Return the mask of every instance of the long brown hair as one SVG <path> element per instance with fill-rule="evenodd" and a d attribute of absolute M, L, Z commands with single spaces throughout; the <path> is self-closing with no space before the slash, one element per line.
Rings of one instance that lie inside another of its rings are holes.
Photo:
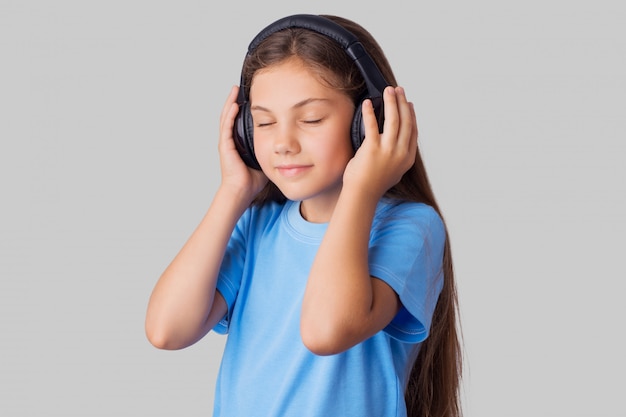
<path fill-rule="evenodd" d="M 418 346 L 419 352 L 412 366 L 405 393 L 407 412 L 409 417 L 458 417 L 462 415 L 460 400 L 460 385 L 462 366 L 461 336 L 458 313 L 458 304 L 449 237 L 447 234 L 443 258 L 444 284 L 436 305 L 428 338 Z M 289 28 L 270 35 L 246 58 L 242 72 L 242 87 L 248 93 L 253 76 L 258 70 L 296 56 L 325 83 L 346 93 L 356 102 L 366 90 L 363 77 L 352 61 L 335 41 L 310 30 L 295 28 Z M 443 216 L 434 196 L 419 149 L 415 162 L 398 183 L 387 192 L 386 196 L 394 199 L 424 203 L 433 207 L 443 220 Z M 397 82 L 386 57 L 376 41 L 369 32 L 355 22 L 337 16 L 323 15 L 344 27 L 358 38 L 371 56 L 390 85 L 396 86 Z M 254 204 L 262 204 L 268 200 L 281 201 L 286 199 L 274 184 L 269 183 L 255 200 Z"/>

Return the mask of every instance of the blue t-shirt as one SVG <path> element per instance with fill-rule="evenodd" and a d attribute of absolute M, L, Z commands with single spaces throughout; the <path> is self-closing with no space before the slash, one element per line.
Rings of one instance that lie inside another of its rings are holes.
<path fill-rule="evenodd" d="M 299 328 L 301 303 L 310 268 L 328 224 L 309 223 L 301 217 L 298 202 L 272 203 L 248 209 L 241 218 L 233 231 L 220 271 L 217 288 L 228 303 L 228 315 L 213 329 L 228 336 L 217 381 L 213 416 L 313 417 L 346 416 L 368 417 L 405 416 L 404 389 L 419 343 L 427 337 L 433 311 L 443 283 L 442 262 L 445 234 L 443 223 L 437 213 L 429 206 L 417 203 L 404 203 L 383 199 L 378 205 L 370 234 L 369 259 L 370 274 L 388 283 L 398 294 L 403 307 L 387 328 L 341 354 L 322 356 L 314 355 L 302 343 Z"/>

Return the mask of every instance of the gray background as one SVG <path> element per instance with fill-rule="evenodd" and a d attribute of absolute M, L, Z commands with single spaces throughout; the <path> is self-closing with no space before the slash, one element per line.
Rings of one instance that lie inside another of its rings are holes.
<path fill-rule="evenodd" d="M 368 27 L 386 51 L 399 80 L 417 106 L 422 151 L 451 232 L 461 302 L 467 361 L 463 392 L 466 416 L 626 416 L 623 400 L 626 344 L 624 340 L 623 263 L 626 205 L 624 155 L 626 44 L 623 28 L 626 17 L 619 1 L 413 2 L 316 1 L 300 6 L 295 2 L 123 1 L 1 1 L 0 13 L 0 416 L 210 416 L 215 378 L 224 338 L 212 334 L 188 349 L 175 352 L 158 351 L 146 341 L 143 330 L 145 308 L 153 284 L 203 215 L 220 180 L 216 148 L 219 112 L 231 85 L 236 84 L 247 44 L 263 26 L 284 15 L 299 12 L 340 14 Z"/>

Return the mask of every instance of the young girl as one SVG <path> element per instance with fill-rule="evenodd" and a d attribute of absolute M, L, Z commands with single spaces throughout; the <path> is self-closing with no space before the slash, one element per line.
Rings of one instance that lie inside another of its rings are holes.
<path fill-rule="evenodd" d="M 161 349 L 181 349 L 198 341 L 212 329 L 228 335 L 215 393 L 214 416 L 458 416 L 461 356 L 457 325 L 457 303 L 448 235 L 417 147 L 417 126 L 413 106 L 398 85 L 382 50 L 366 30 L 354 22 L 334 16 L 293 15 L 266 27 L 252 42 L 244 63 L 240 86 L 232 89 L 221 114 L 219 144 L 222 181 L 204 218 L 155 285 L 147 310 L 146 331 L 150 342 Z"/>

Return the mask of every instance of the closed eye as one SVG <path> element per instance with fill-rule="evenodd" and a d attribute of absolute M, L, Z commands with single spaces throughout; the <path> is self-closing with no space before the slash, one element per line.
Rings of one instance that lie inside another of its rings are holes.
<path fill-rule="evenodd" d="M 313 120 L 304 120 L 303 123 L 308 124 L 317 124 L 321 122 L 323 120 L 321 119 L 317 119 Z"/>

